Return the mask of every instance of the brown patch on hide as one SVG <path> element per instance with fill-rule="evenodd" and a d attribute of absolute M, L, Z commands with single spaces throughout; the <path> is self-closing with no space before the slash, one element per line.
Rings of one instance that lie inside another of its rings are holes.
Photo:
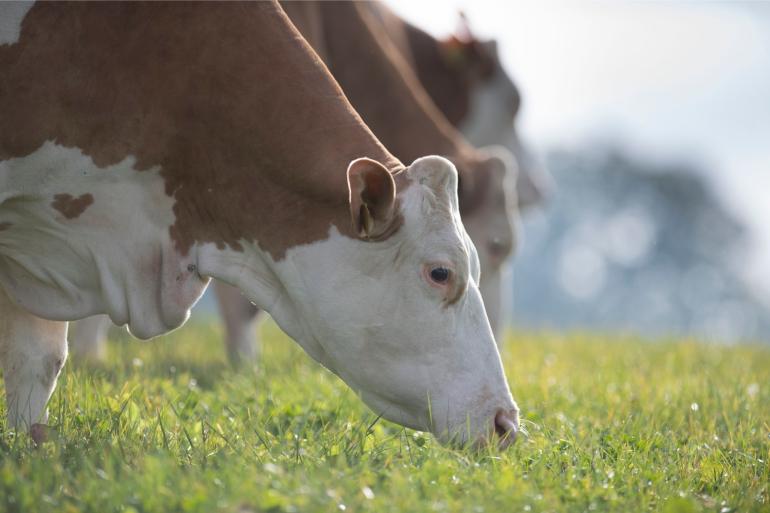
<path fill-rule="evenodd" d="M 471 154 L 475 151 L 447 121 L 430 99 L 411 68 L 371 13 L 366 4 L 333 1 L 318 3 L 323 22 L 323 31 L 327 65 L 360 115 L 388 148 L 403 161 L 410 162 L 419 157 L 430 154 L 460 157 Z M 303 32 L 303 24 L 297 26 Z"/>
<path fill-rule="evenodd" d="M 355 112 L 328 71 L 275 2 L 219 3 L 37 3 L 26 14 L 18 43 L 0 48 L 0 160 L 29 155 L 49 140 L 68 148 L 80 148 L 101 169 L 135 156 L 134 168 L 141 171 L 159 167 L 167 195 L 174 197 L 175 222 L 169 229 L 178 251 L 186 255 L 193 244 L 209 242 L 238 249 L 241 240 L 256 241 L 277 260 L 291 247 L 326 238 L 332 224 L 346 236 L 355 237 L 350 228 L 346 168 L 353 159 L 367 155 L 397 174 L 404 166 L 381 145 Z M 402 173 L 395 176 L 398 187 L 407 185 Z"/>
<path fill-rule="evenodd" d="M 58 211 L 68 219 L 73 219 L 79 217 L 94 201 L 93 195 L 89 193 L 84 194 L 76 198 L 69 194 L 63 194 L 56 194 L 52 203 L 51 206 Z"/>

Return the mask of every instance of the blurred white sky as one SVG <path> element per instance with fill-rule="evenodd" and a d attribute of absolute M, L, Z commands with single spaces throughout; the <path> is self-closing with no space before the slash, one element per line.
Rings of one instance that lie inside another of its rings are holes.
<path fill-rule="evenodd" d="M 490 0 L 387 0 L 397 13 L 436 36 L 444 36 L 456 29 L 458 8 L 464 10 L 477 37 L 498 39 L 502 61 L 522 90 L 524 102 L 520 127 L 523 133 L 537 148 L 577 147 L 596 141 L 622 142 L 631 152 L 653 160 L 682 160 L 698 164 L 713 179 L 728 205 L 747 221 L 757 237 L 757 259 L 746 266 L 770 295 L 770 2 L 607 2 L 591 1 L 571 2 Z"/>

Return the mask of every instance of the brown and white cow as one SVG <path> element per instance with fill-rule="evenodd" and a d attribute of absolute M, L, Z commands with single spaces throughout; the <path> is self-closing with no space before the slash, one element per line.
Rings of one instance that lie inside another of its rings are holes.
<path fill-rule="evenodd" d="M 495 431 L 506 446 L 517 429 L 518 418 L 478 289 L 478 257 L 459 216 L 456 169 L 442 157 L 423 157 L 405 167 L 382 146 L 351 107 L 337 84 L 276 3 L 36 4 L 30 9 L 0 4 L 0 344 L 11 427 L 30 426 L 46 421 L 46 404 L 67 354 L 67 321 L 104 313 L 142 339 L 162 334 L 182 324 L 212 277 L 237 287 L 311 355 L 356 390 L 373 410 L 402 425 L 433 431 L 442 441 L 486 440 Z"/>
<path fill-rule="evenodd" d="M 493 331 L 499 334 L 502 287 L 502 267 L 516 246 L 516 202 L 514 186 L 505 182 L 515 181 L 516 167 L 512 154 L 499 147 L 478 151 L 449 123 L 427 95 L 409 63 L 369 11 L 369 5 L 350 2 L 307 2 L 285 2 L 282 6 L 296 26 L 328 66 L 355 108 L 381 141 L 402 161 L 411 161 L 425 154 L 438 154 L 452 159 L 459 169 L 461 181 L 460 208 L 464 224 L 478 251 L 481 269 L 480 288 Z M 231 362 L 252 361 L 257 354 L 256 329 L 257 309 L 235 289 L 217 281 L 214 288 L 225 330 L 225 342 Z M 104 354 L 106 325 L 95 318 L 76 325 L 70 339 L 73 352 L 97 358 Z"/>
<path fill-rule="evenodd" d="M 552 187 L 551 175 L 536 160 L 527 146 L 522 143 L 516 127 L 516 121 L 521 105 L 521 97 L 518 89 L 500 62 L 496 40 L 479 40 L 471 31 L 465 17 L 461 12 L 457 34 L 439 40 L 399 17 L 382 2 L 370 2 L 364 4 L 414 71 L 430 97 L 449 122 L 460 130 L 471 143 L 477 145 L 502 145 L 512 151 L 519 165 L 516 186 L 518 207 L 523 212 L 542 203 Z"/>

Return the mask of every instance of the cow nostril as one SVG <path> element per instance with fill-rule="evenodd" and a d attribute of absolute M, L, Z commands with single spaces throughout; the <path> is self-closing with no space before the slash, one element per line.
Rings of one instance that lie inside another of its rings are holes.
<path fill-rule="evenodd" d="M 515 416 L 505 411 L 499 410 L 495 416 L 494 422 L 495 426 L 495 431 L 499 438 L 499 446 L 501 450 L 507 448 L 515 442 L 518 429 L 517 424 L 515 420 Z"/>

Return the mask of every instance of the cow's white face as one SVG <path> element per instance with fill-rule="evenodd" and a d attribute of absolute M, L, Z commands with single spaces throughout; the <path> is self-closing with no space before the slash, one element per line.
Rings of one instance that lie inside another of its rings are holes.
<path fill-rule="evenodd" d="M 479 291 L 479 263 L 477 253 L 460 220 L 457 201 L 457 173 L 452 164 L 438 156 L 417 159 L 407 171 L 411 184 L 393 198 L 393 180 L 381 165 L 363 158 L 353 162 L 349 171 L 352 218 L 362 237 L 376 239 L 400 217 L 398 230 L 378 242 L 343 237 L 334 229 L 327 240 L 289 249 L 284 259 L 273 264 L 286 293 L 274 301 L 271 312 L 282 327 L 312 355 L 350 385 L 374 411 L 393 421 L 417 429 L 430 430 L 443 441 L 478 441 L 497 434 L 510 433 L 503 445 L 509 443 L 518 428 L 518 411 L 512 399 Z"/>
<path fill-rule="evenodd" d="M 477 146 L 506 143 L 513 128 L 513 123 L 520 107 L 520 97 L 518 89 L 502 67 L 497 52 L 497 44 L 493 41 L 479 43 L 493 63 L 494 68 L 489 77 L 474 82 L 470 95 L 470 105 L 466 116 L 461 122 L 458 127 L 465 137 L 473 144 Z"/>

